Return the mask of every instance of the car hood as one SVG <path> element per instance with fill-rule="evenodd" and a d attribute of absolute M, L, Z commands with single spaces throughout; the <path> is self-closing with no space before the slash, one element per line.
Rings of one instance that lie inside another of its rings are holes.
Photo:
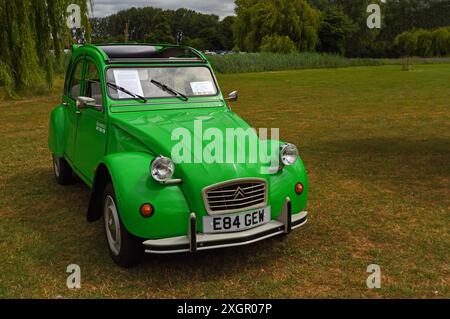
<path fill-rule="evenodd" d="M 267 175 L 261 173 L 264 166 L 267 170 L 270 165 L 262 163 L 258 160 L 250 164 L 249 148 L 248 143 L 241 144 L 235 143 L 235 154 L 245 154 L 244 163 L 219 163 L 207 163 L 198 157 L 194 157 L 194 143 L 201 145 L 203 150 L 211 141 L 194 134 L 194 123 L 201 123 L 203 133 L 211 128 L 218 132 L 222 133 L 225 139 L 227 129 L 241 128 L 245 130 L 250 129 L 252 135 L 256 138 L 256 134 L 246 122 L 233 112 L 225 108 L 203 109 L 199 108 L 186 110 L 164 110 L 143 112 L 115 114 L 111 119 L 111 124 L 133 136 L 148 147 L 156 155 L 171 157 L 173 147 L 179 143 L 180 139 L 172 138 L 173 133 L 180 129 L 191 136 L 191 163 L 175 163 L 175 177 L 183 179 L 182 188 L 193 211 L 203 210 L 204 207 L 198 207 L 198 198 L 202 193 L 204 187 L 225 181 L 240 178 L 262 178 L 267 179 Z M 197 199 L 193 201 L 191 197 Z M 258 142 L 258 146 L 262 143 Z"/>

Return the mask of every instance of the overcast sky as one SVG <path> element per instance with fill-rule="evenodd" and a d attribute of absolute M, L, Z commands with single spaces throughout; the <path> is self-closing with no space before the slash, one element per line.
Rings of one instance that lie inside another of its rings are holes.
<path fill-rule="evenodd" d="M 234 15 L 234 0 L 133 0 L 129 1 L 119 0 L 94 0 L 94 17 L 103 17 L 114 13 L 120 10 L 127 9 L 133 7 L 144 7 L 149 6 L 167 9 L 171 9 L 186 8 L 195 10 L 204 13 L 216 14 L 222 18 L 230 15 Z"/>

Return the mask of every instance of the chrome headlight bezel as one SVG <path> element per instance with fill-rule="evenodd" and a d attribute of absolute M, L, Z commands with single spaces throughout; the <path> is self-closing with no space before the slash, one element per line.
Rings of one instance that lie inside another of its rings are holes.
<path fill-rule="evenodd" d="M 289 143 L 286 143 L 280 146 L 280 159 L 281 163 L 285 166 L 290 166 L 295 164 L 299 156 L 297 147 L 293 144 Z"/>
<path fill-rule="evenodd" d="M 150 169 L 150 173 L 153 179 L 158 182 L 163 183 L 169 181 L 172 177 L 175 171 L 175 166 L 173 162 L 170 158 L 162 156 L 158 156 L 151 162 Z"/>

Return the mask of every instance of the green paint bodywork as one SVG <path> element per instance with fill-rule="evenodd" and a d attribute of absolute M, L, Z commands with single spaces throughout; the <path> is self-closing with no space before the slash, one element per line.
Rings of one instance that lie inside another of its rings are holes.
<path fill-rule="evenodd" d="M 261 174 L 260 169 L 263 164 L 208 164 L 204 163 L 176 164 L 174 178 L 181 178 L 184 183 L 175 185 L 164 185 L 157 182 L 151 177 L 149 169 L 152 160 L 158 155 L 170 157 L 172 148 L 177 141 L 172 140 L 171 136 L 173 129 L 183 127 L 193 133 L 195 120 L 202 119 L 203 130 L 212 127 L 225 132 L 226 128 L 251 128 L 246 122 L 229 109 L 220 90 L 218 95 L 213 97 L 195 97 L 186 102 L 176 98 L 150 99 L 147 103 L 131 100 L 114 100 L 109 97 L 104 83 L 106 69 L 115 65 L 108 63 L 108 57 L 94 45 L 84 45 L 73 49 L 72 60 L 67 76 L 70 77 L 71 66 L 81 57 L 94 62 L 100 73 L 103 97 L 103 112 L 92 109 L 81 109 L 77 115 L 76 102 L 69 97 L 66 88 L 64 93 L 62 103 L 51 112 L 48 144 L 52 153 L 59 157 L 64 157 L 79 177 L 92 188 L 95 184 L 96 170 L 103 165 L 107 168 L 116 194 L 121 220 L 128 231 L 136 236 L 147 239 L 155 239 L 186 235 L 188 231 L 189 214 L 194 211 L 197 215 L 197 230 L 202 231 L 202 216 L 207 215 L 202 195 L 202 188 L 218 183 L 239 178 L 262 178 L 268 181 L 268 203 L 271 207 L 272 219 L 277 218 L 287 197 L 291 198 L 293 214 L 303 211 L 306 206 L 308 185 L 305 168 L 300 158 L 294 165 L 285 167 L 277 173 L 272 175 Z M 151 203 L 156 210 L 152 218 L 145 218 L 140 215 L 139 208 L 144 203 Z M 299 181 L 303 183 L 305 190 L 300 196 L 295 193 L 295 184 Z M 199 64 L 211 68 L 205 57 L 201 55 L 205 61 Z M 180 65 L 200 65 L 197 63 L 185 62 Z M 135 63 L 126 66 L 141 66 L 144 64 Z M 85 89 L 82 81 L 81 92 Z M 277 144 L 283 143 L 278 141 L 270 141 Z M 203 141 L 204 146 L 211 141 Z"/>

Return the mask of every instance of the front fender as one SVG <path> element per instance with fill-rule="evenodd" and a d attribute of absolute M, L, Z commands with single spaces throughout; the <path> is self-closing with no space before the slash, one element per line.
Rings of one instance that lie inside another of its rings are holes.
<path fill-rule="evenodd" d="M 284 199 L 288 196 L 291 200 L 293 214 L 301 212 L 305 210 L 307 205 L 308 189 L 308 181 L 306 169 L 301 158 L 299 157 L 296 163 L 291 166 L 285 166 L 281 172 L 269 177 L 271 182 L 271 190 L 269 194 L 269 199 L 274 210 L 273 214 L 277 214 L 272 217 L 277 218 L 282 209 L 284 203 Z M 304 189 L 300 196 L 295 191 L 295 185 L 298 182 L 302 182 Z"/>
<path fill-rule="evenodd" d="M 280 172 L 267 176 L 270 183 L 269 201 L 272 207 L 272 216 L 274 219 L 278 218 L 284 204 L 284 201 L 288 196 L 291 200 L 293 214 L 301 212 L 305 210 L 307 205 L 308 191 L 309 186 L 306 168 L 301 157 L 299 156 L 295 164 L 291 166 L 284 166 Z M 302 182 L 304 189 L 300 196 L 295 191 L 295 185 L 298 182 Z M 271 141 L 281 146 L 285 141 Z"/>
<path fill-rule="evenodd" d="M 55 155 L 59 157 L 63 157 L 65 149 L 65 141 L 64 137 L 65 129 L 65 111 L 63 106 L 59 104 L 51 113 L 49 124 L 48 142 L 48 146 L 51 152 Z"/>
<path fill-rule="evenodd" d="M 156 239 L 186 235 L 188 231 L 188 223 L 190 211 L 184 195 L 179 185 L 163 185 L 155 181 L 150 174 L 150 164 L 154 157 L 151 154 L 135 152 L 133 153 L 116 153 L 105 157 L 103 163 L 107 168 L 110 175 L 115 192 L 121 220 L 126 229 L 131 233 L 136 236 L 147 239 Z M 153 216 L 149 218 L 142 217 L 140 213 L 140 208 L 143 203 L 148 203 L 152 204 L 155 210 Z"/>

